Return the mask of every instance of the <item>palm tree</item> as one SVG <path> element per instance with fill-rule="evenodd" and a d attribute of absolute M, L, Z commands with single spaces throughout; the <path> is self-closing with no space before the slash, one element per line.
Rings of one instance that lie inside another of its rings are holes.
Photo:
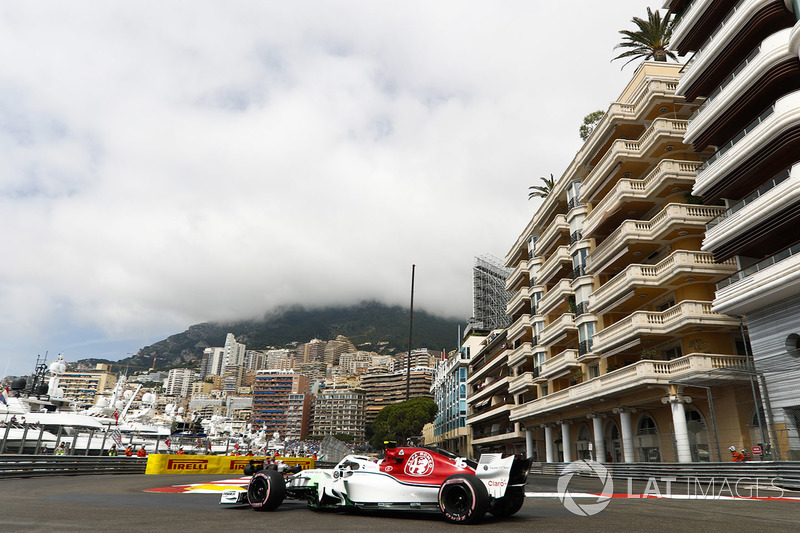
<path fill-rule="evenodd" d="M 667 49 L 670 39 L 674 22 L 669 12 L 663 20 L 658 9 L 654 12 L 647 8 L 648 19 L 644 20 L 634 16 L 632 21 L 639 29 L 638 31 L 622 30 L 618 31 L 625 37 L 615 48 L 630 48 L 611 61 L 628 57 L 632 58 L 624 64 L 623 68 L 630 62 L 640 58 L 666 62 L 668 57 L 677 61 L 676 55 L 671 51 Z"/>
<path fill-rule="evenodd" d="M 530 200 L 537 197 L 546 198 L 552 190 L 554 186 L 554 178 L 552 172 L 550 178 L 542 177 L 540 178 L 544 184 L 539 186 L 530 186 L 529 199 Z"/>

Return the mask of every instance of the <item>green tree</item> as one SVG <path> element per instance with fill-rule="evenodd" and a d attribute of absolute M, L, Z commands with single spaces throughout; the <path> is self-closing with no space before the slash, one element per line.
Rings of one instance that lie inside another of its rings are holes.
<path fill-rule="evenodd" d="M 542 177 L 540 178 L 544 184 L 539 186 L 530 186 L 529 189 L 530 191 L 528 196 L 529 200 L 538 197 L 545 198 L 549 195 L 552 190 L 554 186 L 554 178 L 551 172 L 550 178 Z"/>
<path fill-rule="evenodd" d="M 647 60 L 652 59 L 656 61 L 666 62 L 668 57 L 677 61 L 676 55 L 667 48 L 671 37 L 674 21 L 669 13 L 662 19 L 659 10 L 653 12 L 648 6 L 647 11 L 648 18 L 645 20 L 638 17 L 633 17 L 632 22 L 638 27 L 638 31 L 622 30 L 618 31 L 624 36 L 622 41 L 614 49 L 620 48 L 629 49 L 612 60 L 630 57 L 631 59 L 624 64 L 623 68 L 630 62 L 640 58 Z"/>
<path fill-rule="evenodd" d="M 583 123 L 580 127 L 580 138 L 584 141 L 586 141 L 593 131 L 595 127 L 600 120 L 605 116 L 605 112 L 602 110 L 597 110 L 585 116 L 583 120 Z"/>
<path fill-rule="evenodd" d="M 384 440 L 395 441 L 402 446 L 411 437 L 420 435 L 425 424 L 433 421 L 438 409 L 432 398 L 418 397 L 384 407 L 378 414 L 372 424 L 370 432 L 371 433 L 370 444 L 377 449 L 382 449 Z"/>

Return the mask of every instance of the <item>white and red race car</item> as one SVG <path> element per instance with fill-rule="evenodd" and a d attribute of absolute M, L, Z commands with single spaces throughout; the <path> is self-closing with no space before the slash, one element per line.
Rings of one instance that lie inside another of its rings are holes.
<path fill-rule="evenodd" d="M 220 504 L 248 504 L 254 509 L 261 511 L 276 510 L 286 498 L 306 501 L 309 507 L 316 510 L 356 508 L 365 509 L 439 509 L 450 522 L 468 524 L 481 520 L 487 511 L 499 518 L 511 516 L 523 506 L 525 496 L 524 492 L 530 461 L 500 454 L 483 454 L 477 463 L 436 447 L 387 447 L 384 459 L 376 461 L 364 456 L 348 455 L 332 469 L 315 469 L 305 470 L 286 477 L 276 469 L 264 468 L 257 464 L 245 471 L 252 474 L 248 487 L 223 491 Z"/>

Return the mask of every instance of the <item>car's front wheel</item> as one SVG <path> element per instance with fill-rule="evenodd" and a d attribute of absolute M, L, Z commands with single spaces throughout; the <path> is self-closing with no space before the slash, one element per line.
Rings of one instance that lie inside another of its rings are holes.
<path fill-rule="evenodd" d="M 276 509 L 284 500 L 286 493 L 286 484 L 283 475 L 275 470 L 260 470 L 253 475 L 248 486 L 247 492 L 248 502 L 253 509 L 260 511 L 270 511 Z"/>
<path fill-rule="evenodd" d="M 490 504 L 488 492 L 483 482 L 475 476 L 470 474 L 456 474 L 447 478 L 440 487 L 438 497 L 439 508 L 447 520 L 453 523 L 472 524 L 483 518 Z"/>

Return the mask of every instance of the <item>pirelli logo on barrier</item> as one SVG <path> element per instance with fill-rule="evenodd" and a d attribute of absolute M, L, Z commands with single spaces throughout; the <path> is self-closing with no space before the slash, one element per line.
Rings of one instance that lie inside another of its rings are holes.
<path fill-rule="evenodd" d="M 208 471 L 209 460 L 205 459 L 188 459 L 182 458 L 176 459 L 170 458 L 167 462 L 166 471 L 180 470 L 201 471 Z"/>
<path fill-rule="evenodd" d="M 282 457 L 273 458 L 263 457 L 258 457 L 199 455 L 185 455 L 181 456 L 162 454 L 150 454 L 147 461 L 146 474 L 242 474 L 245 466 L 252 460 L 270 460 L 277 459 L 281 460 L 291 467 L 298 465 L 303 469 L 314 468 L 314 460 L 310 458 Z"/>
<path fill-rule="evenodd" d="M 243 471 L 245 466 L 251 463 L 249 459 L 245 460 L 239 459 L 231 459 L 229 467 L 231 471 L 236 472 Z"/>

